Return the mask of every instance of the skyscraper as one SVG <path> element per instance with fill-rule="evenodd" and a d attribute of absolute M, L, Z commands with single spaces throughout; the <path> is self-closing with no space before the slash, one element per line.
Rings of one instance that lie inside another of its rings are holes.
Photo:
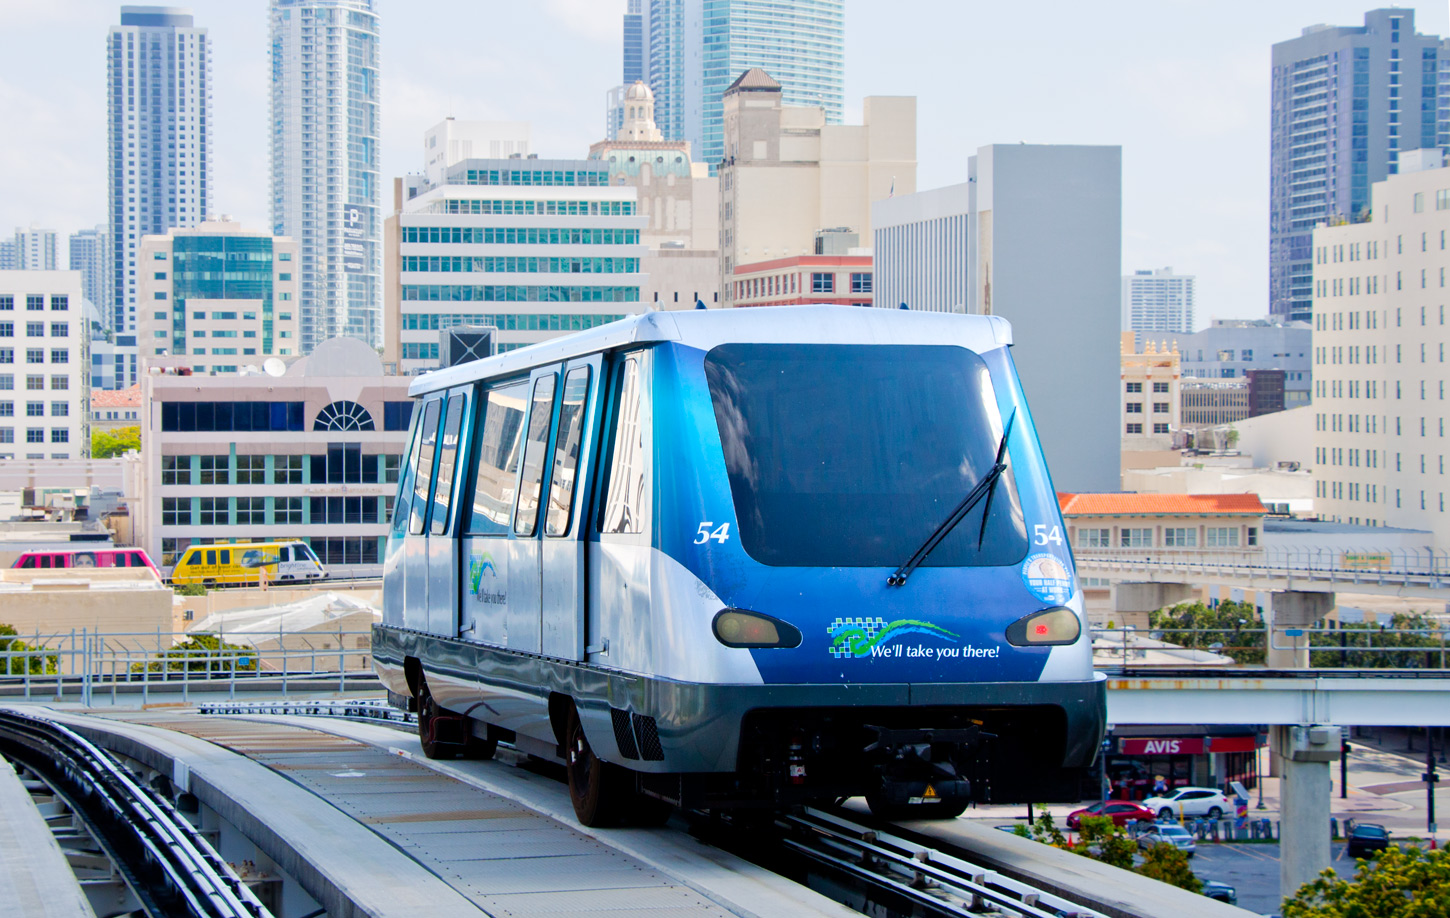
<path fill-rule="evenodd" d="M 1151 332 L 1186 335 L 1194 332 L 1195 276 L 1175 274 L 1170 266 L 1159 270 L 1139 270 L 1122 278 L 1122 330 L 1140 333 L 1135 340 L 1135 347 L 1142 347 L 1143 332 Z"/>
<path fill-rule="evenodd" d="M 627 8 L 623 18 L 622 38 L 622 83 L 608 91 L 606 106 L 606 127 L 605 136 L 608 141 L 618 139 L 620 129 L 625 119 L 624 96 L 629 87 L 637 81 L 649 82 L 649 0 L 627 0 Z"/>
<path fill-rule="evenodd" d="M 99 225 L 93 229 L 82 230 L 69 237 L 69 269 L 81 271 L 82 296 L 104 316 L 112 300 L 112 275 L 110 271 L 109 231 L 105 225 Z"/>
<path fill-rule="evenodd" d="M 273 232 L 296 239 L 300 248 L 302 351 L 307 354 L 321 340 L 340 335 L 356 337 L 375 347 L 381 342 L 380 267 L 379 28 L 373 0 L 270 0 L 272 149 L 271 178 Z"/>
<path fill-rule="evenodd" d="M 825 109 L 827 124 L 841 123 L 844 105 L 844 0 L 650 0 L 648 80 L 655 97 L 655 120 L 666 138 L 690 140 L 694 159 L 715 168 L 724 156 L 722 94 L 741 73 L 753 67 L 765 70 L 782 85 L 784 104 L 818 106 Z"/>
<path fill-rule="evenodd" d="M 1400 151 L 1450 145 L 1450 70 L 1440 69 L 1450 58 L 1450 43 L 1414 31 L 1414 10 L 1398 8 L 1369 11 L 1362 27 L 1309 26 L 1300 37 L 1274 44 L 1272 54 L 1270 313 L 1307 321 L 1312 315 L 1312 230 L 1320 222 L 1368 219 L 1371 184 L 1394 174 Z"/>
<path fill-rule="evenodd" d="M 28 229 L 18 228 L 0 256 L 0 269 L 25 270 L 54 270 L 58 268 L 56 252 L 57 231 L 32 224 Z"/>
<path fill-rule="evenodd" d="M 171 227 L 190 227 L 205 219 L 210 209 L 212 133 L 210 46 L 206 29 L 194 27 L 190 11 L 170 7 L 122 6 L 120 25 L 111 27 L 108 37 L 108 176 L 112 285 L 110 306 L 102 318 L 116 332 L 117 360 L 127 362 L 115 381 L 122 388 L 136 382 L 135 353 L 136 300 L 139 242 L 144 234 L 163 234 Z"/>

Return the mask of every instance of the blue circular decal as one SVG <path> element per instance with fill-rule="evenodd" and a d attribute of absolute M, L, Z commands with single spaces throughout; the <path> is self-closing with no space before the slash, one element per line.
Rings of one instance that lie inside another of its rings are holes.
<path fill-rule="evenodd" d="M 1063 563 L 1051 553 L 1037 553 L 1028 557 L 1021 566 L 1021 576 L 1025 586 L 1035 596 L 1045 602 L 1060 604 L 1068 602 L 1072 595 L 1074 588 L 1072 579 Z"/>

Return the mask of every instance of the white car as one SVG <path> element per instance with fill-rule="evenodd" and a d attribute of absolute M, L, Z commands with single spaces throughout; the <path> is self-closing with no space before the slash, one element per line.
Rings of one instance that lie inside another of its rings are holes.
<path fill-rule="evenodd" d="M 1194 787 L 1183 787 L 1163 796 L 1149 797 L 1142 802 L 1144 806 L 1155 811 L 1161 819 L 1185 817 L 1205 817 L 1216 820 L 1235 811 L 1230 800 L 1221 792 L 1213 789 Z"/>
<path fill-rule="evenodd" d="M 1184 828 L 1174 825 L 1156 825 L 1142 832 L 1138 837 L 1138 842 L 1140 849 L 1147 850 L 1158 844 L 1169 844 L 1185 852 L 1188 857 L 1192 857 L 1196 850 L 1196 843 L 1192 835 Z"/>

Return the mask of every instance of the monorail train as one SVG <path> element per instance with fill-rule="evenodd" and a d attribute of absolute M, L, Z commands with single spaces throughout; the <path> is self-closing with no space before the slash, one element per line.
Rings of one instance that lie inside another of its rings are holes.
<path fill-rule="evenodd" d="M 954 816 L 971 802 L 1075 801 L 1105 727 L 1105 682 L 1095 671 L 1070 549 L 1035 429 L 1008 350 L 1012 330 L 1004 319 L 827 305 L 740 310 L 657 312 L 422 376 L 410 388 L 418 401 L 386 551 L 383 619 L 372 635 L 374 664 L 394 703 L 417 711 L 421 745 L 428 756 L 491 755 L 499 739 L 564 764 L 579 821 L 592 825 L 660 820 L 673 805 L 709 809 L 769 807 L 863 795 L 878 815 Z"/>

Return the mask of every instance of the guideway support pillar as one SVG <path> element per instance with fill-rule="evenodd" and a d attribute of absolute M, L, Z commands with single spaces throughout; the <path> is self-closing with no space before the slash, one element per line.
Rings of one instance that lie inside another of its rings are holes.
<path fill-rule="evenodd" d="M 1144 631 L 1149 627 L 1149 613 L 1194 599 L 1197 593 L 1191 584 L 1183 583 L 1134 582 L 1117 584 L 1115 590 L 1115 610 L 1119 627 L 1133 627 Z"/>
<path fill-rule="evenodd" d="M 1330 820 L 1331 816 L 1331 764 L 1339 757 L 1340 735 L 1339 729 L 1325 726 L 1274 726 L 1271 734 L 1283 752 L 1281 764 L 1280 857 L 1280 896 L 1292 896 L 1302 885 L 1311 881 L 1325 868 L 1331 866 Z"/>
<path fill-rule="evenodd" d="M 1290 634 L 1289 632 L 1310 628 L 1328 616 L 1334 607 L 1336 598 L 1334 593 L 1322 592 L 1283 591 L 1272 593 L 1265 625 L 1267 630 L 1266 666 L 1271 670 L 1308 669 L 1310 663 L 1309 634 Z M 1280 777 L 1282 753 L 1277 734 L 1271 732 L 1268 775 Z"/>

